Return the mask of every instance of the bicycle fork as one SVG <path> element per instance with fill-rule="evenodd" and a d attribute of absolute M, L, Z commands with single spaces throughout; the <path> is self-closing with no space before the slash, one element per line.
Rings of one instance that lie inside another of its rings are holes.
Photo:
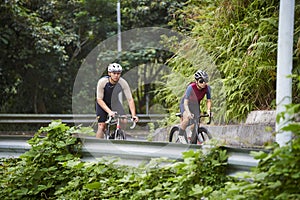
<path fill-rule="evenodd" d="M 181 129 L 180 127 L 179 129 L 179 133 L 178 137 L 179 141 L 183 144 L 187 144 L 188 143 L 187 132 L 186 131 Z"/>
<path fill-rule="evenodd" d="M 118 118 L 117 121 L 115 133 L 115 139 L 116 139 L 119 137 L 118 133 L 119 135 L 119 130 L 121 129 L 120 120 L 120 118 Z"/>

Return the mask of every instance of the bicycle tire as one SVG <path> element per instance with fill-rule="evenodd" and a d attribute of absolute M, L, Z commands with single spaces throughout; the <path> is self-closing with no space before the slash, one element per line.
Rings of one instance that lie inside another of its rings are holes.
<path fill-rule="evenodd" d="M 197 144 L 197 140 L 198 140 L 197 136 L 198 135 L 193 132 L 196 130 L 192 130 L 192 134 L 190 143 L 193 144 Z"/>
<path fill-rule="evenodd" d="M 125 140 L 125 135 L 123 130 L 117 130 L 115 136 L 115 140 Z"/>
<path fill-rule="evenodd" d="M 120 132 L 123 139 L 124 140 L 126 140 L 126 135 L 124 131 L 125 130 L 121 130 L 121 132 Z"/>
<path fill-rule="evenodd" d="M 177 126 L 175 126 L 171 128 L 169 136 L 169 142 L 180 143 L 178 136 L 179 134 L 179 127 Z"/>
<path fill-rule="evenodd" d="M 199 127 L 198 130 L 198 140 L 201 142 L 204 142 L 210 140 L 212 137 L 211 133 L 205 128 L 203 127 Z M 199 136 L 202 140 L 203 141 L 200 141 Z"/>

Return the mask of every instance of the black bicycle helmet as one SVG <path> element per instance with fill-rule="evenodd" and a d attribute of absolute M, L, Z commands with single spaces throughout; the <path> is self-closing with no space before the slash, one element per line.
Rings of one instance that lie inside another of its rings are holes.
<path fill-rule="evenodd" d="M 201 78 L 207 83 L 209 80 L 209 78 L 206 72 L 201 70 L 198 70 L 194 75 L 195 79 L 198 80 Z"/>

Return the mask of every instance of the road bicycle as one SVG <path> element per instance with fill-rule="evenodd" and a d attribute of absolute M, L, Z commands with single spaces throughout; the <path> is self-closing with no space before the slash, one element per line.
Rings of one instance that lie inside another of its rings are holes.
<path fill-rule="evenodd" d="M 129 128 L 132 129 L 136 126 L 136 122 L 132 119 L 131 115 L 121 115 L 115 112 L 115 116 L 114 117 L 110 116 L 108 118 L 106 122 L 105 122 L 107 126 L 105 133 L 105 139 L 124 140 L 126 140 L 126 134 L 124 130 L 122 129 L 121 128 L 121 120 L 131 121 L 132 122 L 132 126 Z M 115 129 L 111 128 L 115 125 Z"/>
<path fill-rule="evenodd" d="M 209 117 L 209 121 L 206 123 L 209 124 L 211 123 L 211 115 L 205 114 L 201 115 L 200 114 L 199 118 L 194 117 L 192 120 L 191 118 L 189 123 L 190 125 L 187 129 L 184 136 L 186 139 L 188 144 L 201 144 L 205 141 L 211 140 L 212 136 L 211 134 L 205 127 L 201 126 L 201 118 Z M 179 128 L 181 127 L 176 125 L 171 128 L 169 136 L 169 142 L 180 143 L 181 143 L 178 137 L 179 133 Z M 176 113 L 176 116 L 180 117 L 182 120 L 182 114 L 180 113 Z M 187 130 L 190 129 L 192 130 Z"/>

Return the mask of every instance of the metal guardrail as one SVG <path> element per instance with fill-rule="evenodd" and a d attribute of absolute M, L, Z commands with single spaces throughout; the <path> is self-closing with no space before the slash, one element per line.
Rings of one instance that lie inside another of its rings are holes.
<path fill-rule="evenodd" d="M 0 114 L 0 124 L 43 124 L 50 123 L 51 121 L 60 119 L 63 123 L 72 124 L 76 123 L 77 124 L 91 124 L 96 122 L 96 115 L 94 114 Z M 168 115 L 160 114 L 137 114 L 140 123 L 145 123 L 156 122 L 165 118 Z"/>
<path fill-rule="evenodd" d="M 160 158 L 162 157 L 174 160 L 182 160 L 182 153 L 191 149 L 209 148 L 209 146 L 189 145 L 161 142 L 132 141 L 102 140 L 94 138 L 82 138 L 83 144 L 83 161 L 94 161 L 101 157 L 105 156 L 119 158 L 118 163 L 126 165 L 137 166 L 142 163 L 148 162 L 153 158 Z M 227 171 L 228 175 L 234 176 L 236 173 L 241 172 L 250 171 L 251 167 L 257 166 L 258 162 L 259 161 L 250 156 L 250 151 L 259 151 L 256 149 L 244 149 L 229 147 L 222 147 L 227 150 L 228 156 L 228 166 Z M 20 136 L 0 136 L 0 157 L 17 157 L 31 148 L 27 141 L 32 137 Z"/>

